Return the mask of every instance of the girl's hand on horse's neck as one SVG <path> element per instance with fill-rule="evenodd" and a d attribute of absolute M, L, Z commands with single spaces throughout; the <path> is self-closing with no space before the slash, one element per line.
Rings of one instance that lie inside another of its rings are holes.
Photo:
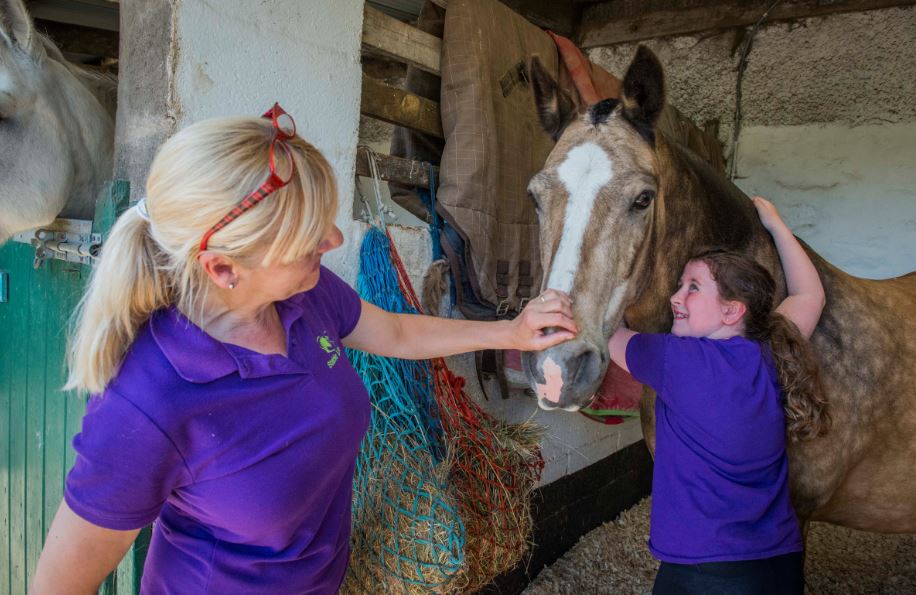
<path fill-rule="evenodd" d="M 211 287 L 201 310 L 202 314 L 200 318 L 183 313 L 191 320 L 211 336 L 221 342 L 238 345 L 263 354 L 277 353 L 286 356 L 286 333 L 281 321 L 274 301 L 264 302 L 253 300 L 249 294 L 235 290 Z"/>

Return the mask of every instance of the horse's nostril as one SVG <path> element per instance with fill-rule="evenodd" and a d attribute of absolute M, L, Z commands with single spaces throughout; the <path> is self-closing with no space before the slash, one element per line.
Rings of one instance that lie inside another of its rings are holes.
<path fill-rule="evenodd" d="M 576 358 L 576 365 L 577 369 L 575 377 L 577 383 L 587 382 L 588 383 L 592 382 L 600 375 L 602 366 L 601 358 L 600 354 L 596 351 L 590 349 L 585 351 Z"/>

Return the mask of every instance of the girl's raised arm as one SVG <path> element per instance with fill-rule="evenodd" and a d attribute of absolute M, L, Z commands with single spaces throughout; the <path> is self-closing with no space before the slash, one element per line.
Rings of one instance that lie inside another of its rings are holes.
<path fill-rule="evenodd" d="M 804 249 L 781 218 L 774 205 L 762 197 L 756 196 L 752 198 L 760 218 L 761 222 L 773 237 L 783 267 L 789 296 L 775 309 L 794 323 L 806 339 L 812 335 L 825 305 L 825 293 L 816 269 Z"/>

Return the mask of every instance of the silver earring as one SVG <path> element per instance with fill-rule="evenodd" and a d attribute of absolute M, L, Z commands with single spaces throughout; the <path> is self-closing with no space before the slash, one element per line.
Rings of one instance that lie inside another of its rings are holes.
<path fill-rule="evenodd" d="M 230 282 L 228 285 L 228 287 L 230 290 L 235 289 L 236 285 L 236 283 L 234 282 Z"/>

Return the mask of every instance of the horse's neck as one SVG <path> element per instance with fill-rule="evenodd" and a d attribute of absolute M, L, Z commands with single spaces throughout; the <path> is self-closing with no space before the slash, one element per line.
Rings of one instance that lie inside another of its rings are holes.
<path fill-rule="evenodd" d="M 48 59 L 56 63 L 72 75 L 92 94 L 113 121 L 116 111 L 117 77 L 108 74 L 96 73 L 84 69 L 66 60 L 58 47 L 45 35 L 39 34 L 38 38 L 43 47 Z"/>
<path fill-rule="evenodd" d="M 114 123 L 111 114 L 97 94 L 103 93 L 104 85 L 100 84 L 94 87 L 89 84 L 92 74 L 77 72 L 65 63 L 49 60 L 46 66 L 47 83 L 44 90 L 44 98 L 52 107 L 52 111 L 58 115 L 57 124 L 61 133 L 55 141 L 69 144 L 74 174 L 71 197 L 62 216 L 84 216 L 91 211 L 102 182 L 110 178 L 113 165 L 113 147 Z"/>
<path fill-rule="evenodd" d="M 658 197 L 653 216 L 653 224 L 646 245 L 644 270 L 646 276 L 640 284 L 640 294 L 627 314 L 628 320 L 644 330 L 657 332 L 670 327 L 670 306 L 668 300 L 687 260 L 701 248 L 714 246 L 749 253 L 762 262 L 776 278 L 778 286 L 783 287 L 783 274 L 770 237 L 759 221 L 752 203 L 746 195 L 694 153 L 659 134 L 656 140 L 656 152 L 660 177 Z"/>

